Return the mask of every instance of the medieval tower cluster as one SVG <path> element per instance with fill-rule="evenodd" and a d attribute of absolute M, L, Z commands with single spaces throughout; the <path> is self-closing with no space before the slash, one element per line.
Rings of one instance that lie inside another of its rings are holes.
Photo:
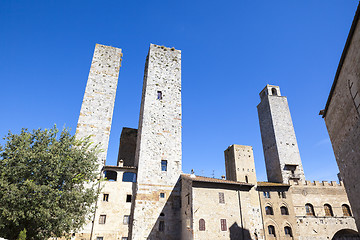
<path fill-rule="evenodd" d="M 151 44 L 145 65 L 139 123 L 138 129 L 124 128 L 121 134 L 117 166 L 107 166 L 105 163 L 118 77 L 122 55 L 120 49 L 97 44 L 95 50 L 77 128 L 77 137 L 91 136 L 94 143 L 101 144 L 104 150 L 99 159 L 102 176 L 106 179 L 102 184 L 95 214 L 83 230 L 73 234 L 73 239 L 89 240 L 157 240 L 258 239 L 297 239 L 301 240 L 344 239 L 359 239 L 351 208 L 342 182 L 309 182 L 305 178 L 294 129 L 286 97 L 282 96 L 278 86 L 267 85 L 260 93 L 258 112 L 268 178 L 268 182 L 257 182 L 252 146 L 234 145 L 228 147 L 224 152 L 225 158 L 226 178 L 218 179 L 182 173 L 182 143 L 181 132 L 182 128 L 181 83 L 181 51 L 171 48 Z"/>

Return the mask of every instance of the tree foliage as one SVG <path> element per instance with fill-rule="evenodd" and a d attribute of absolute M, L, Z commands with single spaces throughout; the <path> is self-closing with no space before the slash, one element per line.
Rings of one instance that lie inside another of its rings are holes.
<path fill-rule="evenodd" d="M 97 156 L 98 149 L 92 146 L 88 139 L 78 140 L 65 129 L 60 132 L 55 126 L 51 129 L 29 131 L 23 128 L 20 134 L 13 134 L 9 132 L 5 139 L 5 145 L 0 147 L 0 236 L 10 240 L 17 238 L 22 230 L 26 229 L 26 239 L 46 239 L 50 237 L 60 237 L 67 233 L 78 230 L 86 222 L 86 217 L 92 210 L 97 197 L 97 180 L 98 175 Z"/>

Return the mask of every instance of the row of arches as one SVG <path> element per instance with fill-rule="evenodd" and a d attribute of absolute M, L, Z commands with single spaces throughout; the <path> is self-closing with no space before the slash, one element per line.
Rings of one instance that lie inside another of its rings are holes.
<path fill-rule="evenodd" d="M 313 205 L 309 203 L 307 203 L 306 205 L 305 203 L 305 208 L 306 216 L 315 216 L 315 213 Z M 325 216 L 334 216 L 332 208 L 330 204 L 324 204 L 323 209 L 324 207 Z M 352 216 L 350 208 L 347 204 L 343 204 L 342 207 L 343 216 Z"/>
<path fill-rule="evenodd" d="M 124 172 L 122 176 L 122 181 L 125 182 L 136 182 L 136 173 L 130 172 Z M 104 173 L 105 180 L 110 181 L 117 181 L 117 172 L 115 171 L 109 170 L 105 170 Z"/>
<path fill-rule="evenodd" d="M 286 206 L 282 206 L 281 205 L 280 210 L 281 215 L 289 215 L 289 212 L 287 207 Z M 273 208 L 270 206 L 266 206 L 265 209 L 265 214 L 268 215 L 274 215 Z"/>
<path fill-rule="evenodd" d="M 268 225 L 267 230 L 268 228 L 268 234 L 273 237 L 276 237 L 276 230 L 274 226 L 275 225 Z M 285 226 L 284 229 L 284 233 L 286 237 L 293 237 L 293 235 L 292 230 L 290 226 Z"/>

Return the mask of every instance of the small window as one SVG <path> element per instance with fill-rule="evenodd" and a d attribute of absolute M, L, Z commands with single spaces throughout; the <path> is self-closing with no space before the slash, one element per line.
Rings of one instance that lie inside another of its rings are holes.
<path fill-rule="evenodd" d="M 248 180 L 248 176 L 245 176 L 245 182 L 248 183 L 249 181 Z"/>
<path fill-rule="evenodd" d="M 106 170 L 104 173 L 105 177 L 107 181 L 116 181 L 117 179 L 117 172 L 115 171 Z"/>
<path fill-rule="evenodd" d="M 264 198 L 270 198 L 270 192 L 266 191 L 263 192 Z"/>
<path fill-rule="evenodd" d="M 276 236 L 275 229 L 273 225 L 269 225 L 268 227 L 268 231 L 269 235 L 273 236 L 274 238 Z"/>
<path fill-rule="evenodd" d="M 128 240 L 128 237 L 122 237 L 122 240 Z"/>
<path fill-rule="evenodd" d="M 99 220 L 99 224 L 105 224 L 106 222 L 106 215 L 100 215 Z"/>
<path fill-rule="evenodd" d="M 162 92 L 161 91 L 157 91 L 157 100 L 162 100 Z"/>
<path fill-rule="evenodd" d="M 160 221 L 159 224 L 159 230 L 160 232 L 164 232 L 165 228 L 165 222 L 164 221 Z"/>
<path fill-rule="evenodd" d="M 160 198 L 165 198 L 165 193 L 160 193 Z"/>
<path fill-rule="evenodd" d="M 162 213 L 161 212 L 160 217 L 164 217 L 165 215 L 166 214 Z"/>
<path fill-rule="evenodd" d="M 292 231 L 290 227 L 289 226 L 285 226 L 284 229 L 285 235 L 288 237 L 292 237 Z"/>
<path fill-rule="evenodd" d="M 273 215 L 273 210 L 271 206 L 267 206 L 266 205 L 265 210 L 266 215 Z"/>
<path fill-rule="evenodd" d="M 305 205 L 306 215 L 309 216 L 314 216 L 314 214 L 315 216 L 313 206 L 311 204 L 307 204 Z"/>
<path fill-rule="evenodd" d="M 130 216 L 128 215 L 124 215 L 123 219 L 123 223 L 124 225 L 128 225 L 130 220 Z"/>
<path fill-rule="evenodd" d="M 287 207 L 283 206 L 281 208 L 280 206 L 281 214 L 282 215 L 289 215 L 289 213 Z"/>
<path fill-rule="evenodd" d="M 131 172 L 125 172 L 123 173 L 123 177 L 122 181 L 125 182 L 136 182 L 136 174 Z"/>
<path fill-rule="evenodd" d="M 348 205 L 344 204 L 342 206 L 343 215 L 346 216 L 353 216 L 351 214 L 350 207 Z"/>
<path fill-rule="evenodd" d="M 286 192 L 284 191 L 279 191 L 278 194 L 279 198 L 286 198 Z"/>
<path fill-rule="evenodd" d="M 223 192 L 219 192 L 219 203 L 220 203 L 224 204 L 225 202 L 224 193 Z"/>
<path fill-rule="evenodd" d="M 133 196 L 128 194 L 126 198 L 126 202 L 131 202 L 132 198 L 132 197 Z"/>
<path fill-rule="evenodd" d="M 272 88 L 271 91 L 272 91 L 272 95 L 277 96 L 278 94 L 277 95 L 277 90 L 274 88 Z"/>
<path fill-rule="evenodd" d="M 227 231 L 227 228 L 226 219 L 221 219 L 221 231 Z"/>
<path fill-rule="evenodd" d="M 103 194 L 103 201 L 104 201 L 108 202 L 109 196 L 109 194 Z"/>
<path fill-rule="evenodd" d="M 103 237 L 96 237 L 96 240 L 103 240 Z"/>
<path fill-rule="evenodd" d="M 161 160 L 161 171 L 167 171 L 167 160 Z"/>
<path fill-rule="evenodd" d="M 325 216 L 333 216 L 333 212 L 331 206 L 329 204 L 325 204 L 324 206 Z"/>
<path fill-rule="evenodd" d="M 204 219 L 200 219 L 199 222 L 199 231 L 205 231 L 205 220 Z"/>

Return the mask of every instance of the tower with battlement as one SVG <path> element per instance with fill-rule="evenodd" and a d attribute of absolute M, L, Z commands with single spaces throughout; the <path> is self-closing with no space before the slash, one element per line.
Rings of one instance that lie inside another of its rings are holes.
<path fill-rule="evenodd" d="M 288 105 L 287 98 L 281 95 L 279 86 L 267 85 L 260 93 L 261 103 L 257 106 L 259 119 L 261 135 L 266 166 L 267 175 L 270 182 L 287 183 L 291 180 L 304 182 L 305 179 L 299 151 L 294 129 Z"/>
<path fill-rule="evenodd" d="M 121 49 L 104 45 L 96 44 L 83 100 L 76 130 L 76 137 L 79 139 L 86 137 L 91 136 L 91 141 L 95 144 L 99 144 L 102 150 L 99 154 L 98 165 L 99 163 L 99 170 L 105 165 L 112 120 L 115 99 L 120 67 L 121 65 L 122 53 Z"/>
<path fill-rule="evenodd" d="M 151 44 L 146 61 L 144 76 L 141 106 L 137 142 L 135 161 L 135 165 L 138 169 L 137 176 L 137 190 L 133 209 L 132 220 L 131 239 L 178 239 L 180 232 L 180 190 L 178 183 L 181 172 L 182 149 L 181 130 L 181 51 Z"/>

